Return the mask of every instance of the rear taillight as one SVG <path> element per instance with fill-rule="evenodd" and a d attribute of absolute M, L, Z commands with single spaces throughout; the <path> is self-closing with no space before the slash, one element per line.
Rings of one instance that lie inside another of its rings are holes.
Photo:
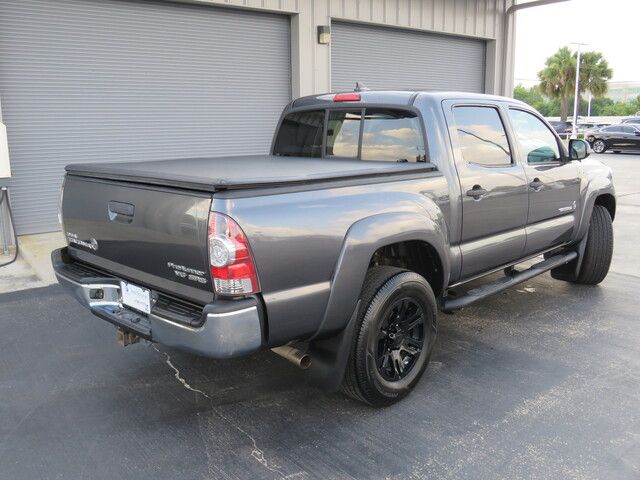
<path fill-rule="evenodd" d="M 243 295 L 256 293 L 260 291 L 259 283 L 255 266 L 247 239 L 244 233 L 237 223 L 228 216 L 215 212 L 211 212 L 209 217 L 208 236 L 210 271 L 216 292 L 222 295 Z"/>

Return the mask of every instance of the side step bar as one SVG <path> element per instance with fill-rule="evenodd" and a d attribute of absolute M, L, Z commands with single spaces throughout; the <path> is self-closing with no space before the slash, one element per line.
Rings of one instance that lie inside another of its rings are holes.
<path fill-rule="evenodd" d="M 442 308 L 445 312 L 449 312 L 460 309 L 480 300 L 509 288 L 515 285 L 528 280 L 545 272 L 574 260 L 579 254 L 574 251 L 556 255 L 548 258 L 532 266 L 526 270 L 507 275 L 493 282 L 470 290 L 460 297 L 445 297 Z"/>

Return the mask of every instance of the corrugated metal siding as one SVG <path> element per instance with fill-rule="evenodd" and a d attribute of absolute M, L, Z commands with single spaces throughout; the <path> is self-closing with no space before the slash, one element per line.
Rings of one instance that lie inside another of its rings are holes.
<path fill-rule="evenodd" d="M 376 89 L 454 90 L 459 91 L 484 92 L 485 60 L 485 41 L 384 27 L 336 22 L 332 25 L 331 81 L 332 91 L 353 90 L 356 81 L 362 81 L 368 88 Z"/>
<path fill-rule="evenodd" d="M 290 37 L 288 16 L 165 2 L 104 0 L 61 0 L 57 1 L 3 0 L 0 4 L 0 91 L 3 119 L 8 129 L 13 178 L 10 183 L 17 229 L 22 234 L 58 229 L 56 211 L 64 164 L 76 162 L 160 159 L 242 153 L 267 152 L 280 110 L 290 99 Z"/>
<path fill-rule="evenodd" d="M 310 15 L 314 17 L 313 24 L 327 24 L 326 19 L 330 17 L 365 22 L 369 22 L 487 38 L 496 38 L 499 26 L 497 20 L 501 18 L 504 11 L 504 0 L 200 0 L 207 3 L 230 5 L 236 6 L 298 13 L 302 16 Z"/>
<path fill-rule="evenodd" d="M 505 9 L 516 0 L 200 0 L 202 2 L 297 13 L 294 18 L 293 59 L 294 70 L 293 85 L 294 97 L 329 91 L 331 87 L 330 80 L 330 46 L 317 44 L 316 29 L 318 25 L 327 25 L 333 21 L 346 21 L 402 27 L 418 30 L 474 37 L 496 41 L 487 45 L 487 63 L 486 92 L 510 95 L 511 89 L 505 86 L 512 82 L 503 78 L 505 74 L 509 75 L 512 67 L 512 57 L 507 53 L 507 65 L 503 65 L 503 49 L 512 50 L 514 41 L 503 30 Z"/>
<path fill-rule="evenodd" d="M 493 38 L 496 33 L 495 17 L 501 15 L 503 8 L 504 0 L 346 0 L 323 0 L 328 2 L 331 16 L 335 18 L 340 18 L 368 22 L 385 23 L 383 24 L 466 35 Z"/>

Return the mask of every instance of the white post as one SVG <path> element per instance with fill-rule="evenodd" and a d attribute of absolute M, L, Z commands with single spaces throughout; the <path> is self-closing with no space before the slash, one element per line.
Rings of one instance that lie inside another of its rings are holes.
<path fill-rule="evenodd" d="M 587 115 L 590 119 L 591 115 L 591 105 L 592 95 L 591 91 L 589 91 L 588 102 L 588 113 Z"/>
<path fill-rule="evenodd" d="M 578 118 L 579 96 L 579 87 L 580 69 L 581 47 L 582 44 L 577 44 L 577 57 L 576 74 L 575 85 L 574 104 L 574 108 L 571 139 L 577 139 L 577 124 Z"/>

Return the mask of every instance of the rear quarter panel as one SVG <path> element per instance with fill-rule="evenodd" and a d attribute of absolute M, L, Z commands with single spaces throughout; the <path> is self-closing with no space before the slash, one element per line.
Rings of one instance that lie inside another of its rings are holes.
<path fill-rule="evenodd" d="M 249 240 L 257 267 L 268 318 L 268 345 L 278 345 L 296 338 L 307 338 L 318 334 L 321 326 L 329 334 L 327 324 L 323 325 L 330 296 L 336 297 L 335 287 L 346 291 L 337 296 L 347 299 L 340 305 L 351 305 L 328 321 L 333 329 L 345 325 L 357 300 L 369 260 L 375 249 L 392 242 L 394 238 L 406 237 L 404 230 L 423 229 L 423 233 L 437 231 L 442 250 L 448 249 L 449 188 L 445 178 L 439 171 L 428 174 L 409 175 L 398 180 L 375 183 L 347 183 L 328 185 L 311 189 L 282 188 L 259 191 L 222 192 L 214 195 L 212 210 L 230 215 L 241 225 Z M 385 220 L 379 222 L 380 229 L 366 230 L 365 238 L 355 236 L 351 244 L 362 245 L 361 274 L 352 275 L 354 284 L 336 283 L 336 268 L 344 250 L 350 229 L 360 221 L 376 216 L 406 219 L 385 230 Z"/>

